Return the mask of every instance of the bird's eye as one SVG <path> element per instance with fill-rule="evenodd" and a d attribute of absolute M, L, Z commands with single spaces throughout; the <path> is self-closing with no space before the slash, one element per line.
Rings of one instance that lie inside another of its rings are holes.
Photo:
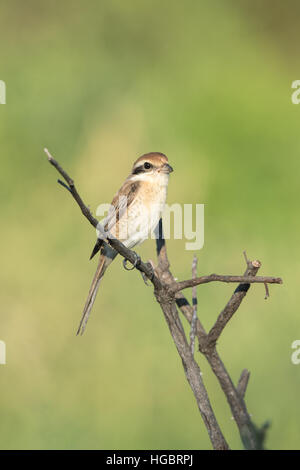
<path fill-rule="evenodd" d="M 149 162 L 145 162 L 144 164 L 144 168 L 146 169 L 150 169 L 152 166 Z"/>

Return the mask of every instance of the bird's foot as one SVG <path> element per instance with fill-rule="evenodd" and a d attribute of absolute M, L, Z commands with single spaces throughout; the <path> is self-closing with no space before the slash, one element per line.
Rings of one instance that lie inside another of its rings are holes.
<path fill-rule="evenodd" d="M 128 260 L 124 258 L 123 261 L 123 265 L 124 269 L 128 270 L 128 271 L 132 270 L 137 267 L 137 265 L 141 263 L 141 259 L 139 255 L 138 254 L 134 252 L 135 260 L 133 264 L 131 264 L 131 267 L 128 267 L 127 264 L 129 260 Z"/>

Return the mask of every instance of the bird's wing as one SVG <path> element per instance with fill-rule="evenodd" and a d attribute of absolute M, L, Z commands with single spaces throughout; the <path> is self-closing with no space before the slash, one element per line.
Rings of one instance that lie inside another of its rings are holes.
<path fill-rule="evenodd" d="M 101 224 L 106 232 L 110 232 L 116 225 L 118 229 L 119 222 L 127 211 L 130 205 L 131 205 L 135 198 L 139 189 L 140 183 L 141 182 L 131 181 L 127 179 L 123 185 L 120 189 L 115 195 L 111 203 L 111 207 L 107 216 Z M 91 260 L 95 255 L 101 248 L 103 244 L 103 240 L 100 238 L 98 238 L 90 257 Z M 116 236 L 118 239 L 118 230 L 116 230 Z"/>
<path fill-rule="evenodd" d="M 140 186 L 140 182 L 126 180 L 122 187 L 114 197 L 111 203 L 111 208 L 107 217 L 105 227 L 104 227 L 106 231 L 111 231 L 114 227 L 122 218 L 134 200 L 136 196 Z"/>

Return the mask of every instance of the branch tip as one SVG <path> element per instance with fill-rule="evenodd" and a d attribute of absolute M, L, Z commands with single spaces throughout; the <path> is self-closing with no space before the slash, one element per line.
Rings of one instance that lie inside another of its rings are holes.
<path fill-rule="evenodd" d="M 72 192 L 69 186 L 61 180 L 59 179 L 56 181 L 70 192 L 72 193 Z"/>
<path fill-rule="evenodd" d="M 261 266 L 261 262 L 259 260 L 255 260 L 251 262 L 252 266 L 256 268 L 260 268 Z"/>
<path fill-rule="evenodd" d="M 248 266 L 249 260 L 247 256 L 246 250 L 244 250 L 243 253 L 245 260 L 245 261 Z"/>
<path fill-rule="evenodd" d="M 46 148 L 44 148 L 44 151 L 47 156 L 48 160 L 51 161 L 53 160 L 53 158 L 48 149 Z"/>
<path fill-rule="evenodd" d="M 237 385 L 237 391 L 239 395 L 242 399 L 244 399 L 250 376 L 250 372 L 246 369 L 244 369 L 241 374 Z"/>

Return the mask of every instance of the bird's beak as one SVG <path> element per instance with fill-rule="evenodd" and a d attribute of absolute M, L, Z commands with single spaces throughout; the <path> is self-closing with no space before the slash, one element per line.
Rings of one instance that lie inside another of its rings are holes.
<path fill-rule="evenodd" d="M 165 164 L 164 165 L 165 172 L 169 174 L 169 173 L 173 172 L 173 168 L 167 163 Z"/>

